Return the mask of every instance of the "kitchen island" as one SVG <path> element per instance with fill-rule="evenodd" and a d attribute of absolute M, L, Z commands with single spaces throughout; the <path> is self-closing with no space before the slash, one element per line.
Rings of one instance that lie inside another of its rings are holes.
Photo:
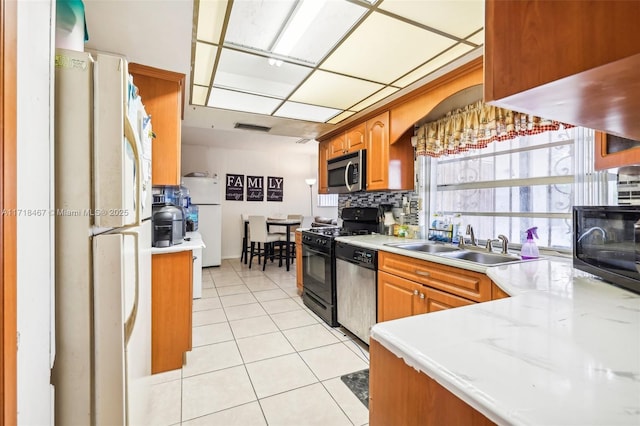
<path fill-rule="evenodd" d="M 385 413 L 376 410 L 384 405 L 373 384 L 378 374 L 387 375 L 385 368 L 376 369 L 376 344 L 403 361 L 407 369 L 422 373 L 485 418 L 499 424 L 623 424 L 640 425 L 640 296 L 614 286 L 573 268 L 570 259 L 549 258 L 493 267 L 472 266 L 481 269 L 504 291 L 512 297 L 376 324 L 372 330 L 371 377 L 371 425 L 379 424 Z M 398 249 L 382 245 L 390 239 L 382 236 L 339 237 L 353 244 L 398 253 Z M 421 253 L 413 257 L 464 268 L 469 263 Z M 404 407 L 405 412 L 411 412 L 412 407 Z M 396 405 L 396 416 L 402 409 Z M 402 255 L 412 256 L 403 249 Z"/>

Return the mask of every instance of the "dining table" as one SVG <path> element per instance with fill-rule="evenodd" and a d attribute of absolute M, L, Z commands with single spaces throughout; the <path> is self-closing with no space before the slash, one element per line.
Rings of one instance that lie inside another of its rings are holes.
<path fill-rule="evenodd" d="M 286 259 L 285 264 L 287 272 L 290 270 L 291 248 L 291 232 L 301 225 L 301 220 L 297 219 L 290 219 L 268 218 L 266 220 L 268 232 L 271 226 L 286 227 L 286 242 L 285 253 Z M 245 241 L 247 241 L 249 225 L 249 220 L 244 220 L 244 233 Z M 247 264 L 247 249 L 245 244 L 243 247 L 244 263 Z"/>

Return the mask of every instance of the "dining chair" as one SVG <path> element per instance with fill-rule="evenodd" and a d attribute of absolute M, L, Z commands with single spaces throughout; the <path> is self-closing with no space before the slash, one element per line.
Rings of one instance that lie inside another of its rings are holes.
<path fill-rule="evenodd" d="M 258 263 L 259 265 L 262 257 L 263 269 L 264 271 L 265 269 L 268 257 L 273 261 L 275 256 L 275 248 L 280 245 L 281 235 L 268 232 L 267 230 L 266 217 L 251 215 L 249 218 L 249 230 L 251 237 L 250 249 L 249 268 L 251 268 L 254 256 L 258 256 Z M 282 266 L 282 256 L 279 254 L 279 265 Z"/>
<path fill-rule="evenodd" d="M 251 242 L 250 235 L 251 235 L 249 227 L 245 224 L 249 219 L 249 214 L 243 213 L 241 215 L 242 249 L 240 262 L 242 263 L 244 259 L 244 263 L 247 264 L 248 260 L 248 256 L 250 252 L 250 240 Z"/>
<path fill-rule="evenodd" d="M 295 227 L 296 228 L 291 228 L 290 237 L 290 259 L 294 262 L 296 257 L 295 244 L 295 233 L 297 229 L 301 227 L 304 220 L 304 216 L 300 214 L 289 214 L 286 219 L 298 220 L 302 224 Z"/>

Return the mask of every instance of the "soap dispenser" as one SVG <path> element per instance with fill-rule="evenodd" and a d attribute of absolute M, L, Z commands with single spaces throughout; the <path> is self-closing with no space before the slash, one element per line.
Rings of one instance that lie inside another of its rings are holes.
<path fill-rule="evenodd" d="M 526 231 L 527 233 L 527 238 L 526 242 L 522 245 L 521 252 L 521 257 L 523 260 L 530 259 L 535 259 L 539 257 L 539 250 L 534 240 L 534 236 L 537 240 L 538 237 L 537 232 L 537 227 L 532 227 Z"/>

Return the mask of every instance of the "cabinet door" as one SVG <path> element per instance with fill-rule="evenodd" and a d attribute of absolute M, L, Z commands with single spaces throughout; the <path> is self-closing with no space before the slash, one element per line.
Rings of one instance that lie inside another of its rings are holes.
<path fill-rule="evenodd" d="M 413 315 L 417 313 L 422 313 L 423 309 L 419 305 L 419 294 L 423 289 L 421 285 L 405 279 L 378 270 L 378 322 L 387 321 Z"/>
<path fill-rule="evenodd" d="M 344 132 L 338 136 L 330 140 L 329 143 L 330 147 L 329 152 L 329 158 L 333 158 L 346 154 L 346 149 L 345 138 L 346 136 Z"/>
<path fill-rule="evenodd" d="M 352 152 L 360 150 L 365 148 L 365 123 L 362 123 L 346 132 L 346 138 L 345 143 L 347 152 Z"/>
<path fill-rule="evenodd" d="M 156 136 L 152 143 L 152 185 L 179 185 L 181 176 L 181 121 L 183 104 L 184 84 L 185 75 L 133 63 L 129 65 L 129 70 L 139 91 L 147 113 L 151 116 L 152 130 Z"/>
<path fill-rule="evenodd" d="M 366 143 L 367 151 L 366 155 L 367 159 L 366 169 L 367 179 L 367 190 L 381 190 L 389 188 L 388 174 L 389 166 L 389 113 L 388 111 L 366 122 Z"/>
<path fill-rule="evenodd" d="M 424 305 L 424 309 L 426 313 L 459 307 L 474 304 L 474 302 L 468 300 L 454 295 L 430 288 L 426 288 L 425 291 L 426 297 L 423 301 Z"/>
<path fill-rule="evenodd" d="M 331 147 L 331 141 L 324 141 L 319 144 L 318 167 L 318 174 L 319 178 L 318 187 L 318 193 L 326 194 L 329 192 L 328 189 L 327 160 L 329 159 Z"/>
<path fill-rule="evenodd" d="M 175 253 L 157 254 L 152 255 L 152 325 L 151 329 L 152 353 L 152 374 L 182 368 L 184 352 L 190 350 L 192 345 L 191 335 L 192 327 L 192 251 L 183 251 Z"/>
<path fill-rule="evenodd" d="M 630 165 L 640 164 L 640 141 L 633 140 L 612 135 L 601 132 L 596 132 L 595 137 L 595 169 L 599 170 Z"/>

